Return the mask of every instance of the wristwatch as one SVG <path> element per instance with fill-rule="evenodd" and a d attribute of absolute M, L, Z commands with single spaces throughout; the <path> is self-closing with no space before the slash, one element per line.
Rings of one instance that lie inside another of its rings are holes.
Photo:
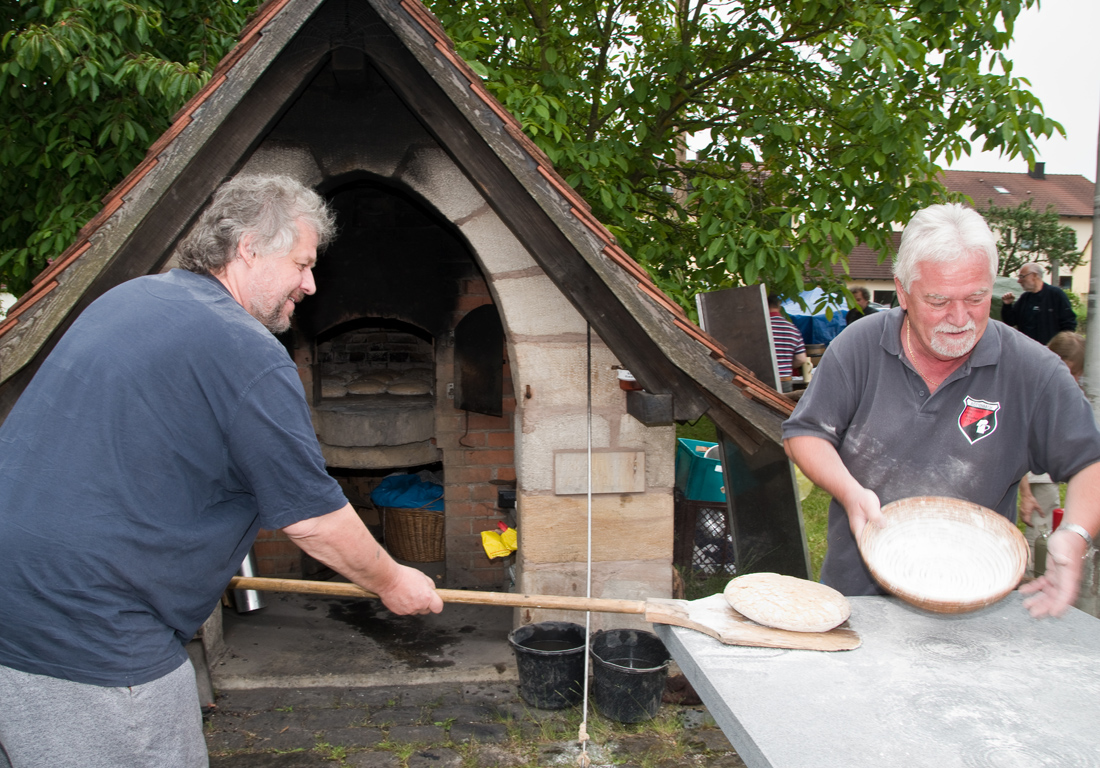
<path fill-rule="evenodd" d="M 1059 530 L 1066 530 L 1077 534 L 1083 538 L 1086 543 L 1086 551 L 1092 547 L 1093 541 L 1092 537 L 1084 527 L 1075 523 L 1063 523 L 1059 526 Z"/>

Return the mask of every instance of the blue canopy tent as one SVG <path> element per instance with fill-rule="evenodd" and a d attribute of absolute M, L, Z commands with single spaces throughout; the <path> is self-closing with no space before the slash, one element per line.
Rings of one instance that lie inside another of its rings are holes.
<path fill-rule="evenodd" d="M 846 314 L 849 308 L 843 301 L 839 302 L 832 298 L 824 300 L 824 291 L 819 287 L 799 294 L 809 310 L 805 309 L 795 300 L 788 300 L 782 303 L 781 307 L 801 333 L 806 344 L 827 344 L 846 327 Z M 832 319 L 825 313 L 832 309 Z"/>

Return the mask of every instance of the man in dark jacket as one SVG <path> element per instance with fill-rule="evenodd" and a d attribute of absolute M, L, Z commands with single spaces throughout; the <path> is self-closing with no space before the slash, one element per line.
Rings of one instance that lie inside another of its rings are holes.
<path fill-rule="evenodd" d="M 1044 283 L 1042 278 L 1043 270 L 1037 263 L 1027 263 L 1020 268 L 1018 280 L 1024 292 L 1017 301 L 1013 292 L 1002 295 L 1001 319 L 1005 324 L 1012 326 L 1045 346 L 1059 331 L 1076 331 L 1077 320 L 1067 296 L 1060 288 Z"/>
<path fill-rule="evenodd" d="M 855 321 L 874 313 L 878 311 L 870 306 L 871 295 L 867 288 L 860 286 L 851 288 L 851 292 L 856 302 L 857 306 L 848 310 L 846 314 L 846 327 L 852 325 Z"/>

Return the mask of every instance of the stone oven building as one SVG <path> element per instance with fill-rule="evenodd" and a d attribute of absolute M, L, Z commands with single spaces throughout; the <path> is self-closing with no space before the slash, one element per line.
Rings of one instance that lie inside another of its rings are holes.
<path fill-rule="evenodd" d="M 317 263 L 318 294 L 303 301 L 285 343 L 297 362 L 327 463 L 371 524 L 368 487 L 389 472 L 429 468 L 444 479 L 445 560 L 436 575 L 449 588 L 501 589 L 503 565 L 486 557 L 479 536 L 503 518 L 506 493 L 514 488 L 520 545 L 516 563 L 516 589 L 533 594 L 585 594 L 589 456 L 591 450 L 593 596 L 628 598 L 669 596 L 673 580 L 675 424 L 708 414 L 719 427 L 737 547 L 755 552 L 759 569 L 809 575 L 792 468 L 781 450 L 780 427 L 792 404 L 753 377 L 670 301 L 591 214 L 589 208 L 455 53 L 446 33 L 417 0 L 271 0 L 261 7 L 206 87 L 187 104 L 136 170 L 105 198 L 103 209 L 0 322 L 0 418 L 6 415 L 35 370 L 75 317 L 96 297 L 124 280 L 169 269 L 175 244 L 224 180 L 241 173 L 283 173 L 319 190 L 338 210 L 340 236 Z M 325 392 L 323 384 L 385 369 L 424 374 L 420 395 Z M 264 532 L 256 547 L 261 575 L 309 575 L 298 551 L 277 532 Z M 644 391 L 621 390 L 617 369 L 631 370 Z M 523 611 L 517 622 L 565 617 L 548 611 Z"/>

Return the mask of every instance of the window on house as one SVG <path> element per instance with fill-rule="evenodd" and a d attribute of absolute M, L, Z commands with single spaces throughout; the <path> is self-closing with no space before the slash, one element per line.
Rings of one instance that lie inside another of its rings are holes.
<path fill-rule="evenodd" d="M 995 191 L 1001 194 L 1009 194 L 1010 192 L 1008 189 L 1002 186 L 994 186 Z"/>
<path fill-rule="evenodd" d="M 1072 290 L 1072 275 L 1065 275 L 1063 276 L 1059 276 L 1059 287 L 1064 290 L 1068 292 Z"/>

